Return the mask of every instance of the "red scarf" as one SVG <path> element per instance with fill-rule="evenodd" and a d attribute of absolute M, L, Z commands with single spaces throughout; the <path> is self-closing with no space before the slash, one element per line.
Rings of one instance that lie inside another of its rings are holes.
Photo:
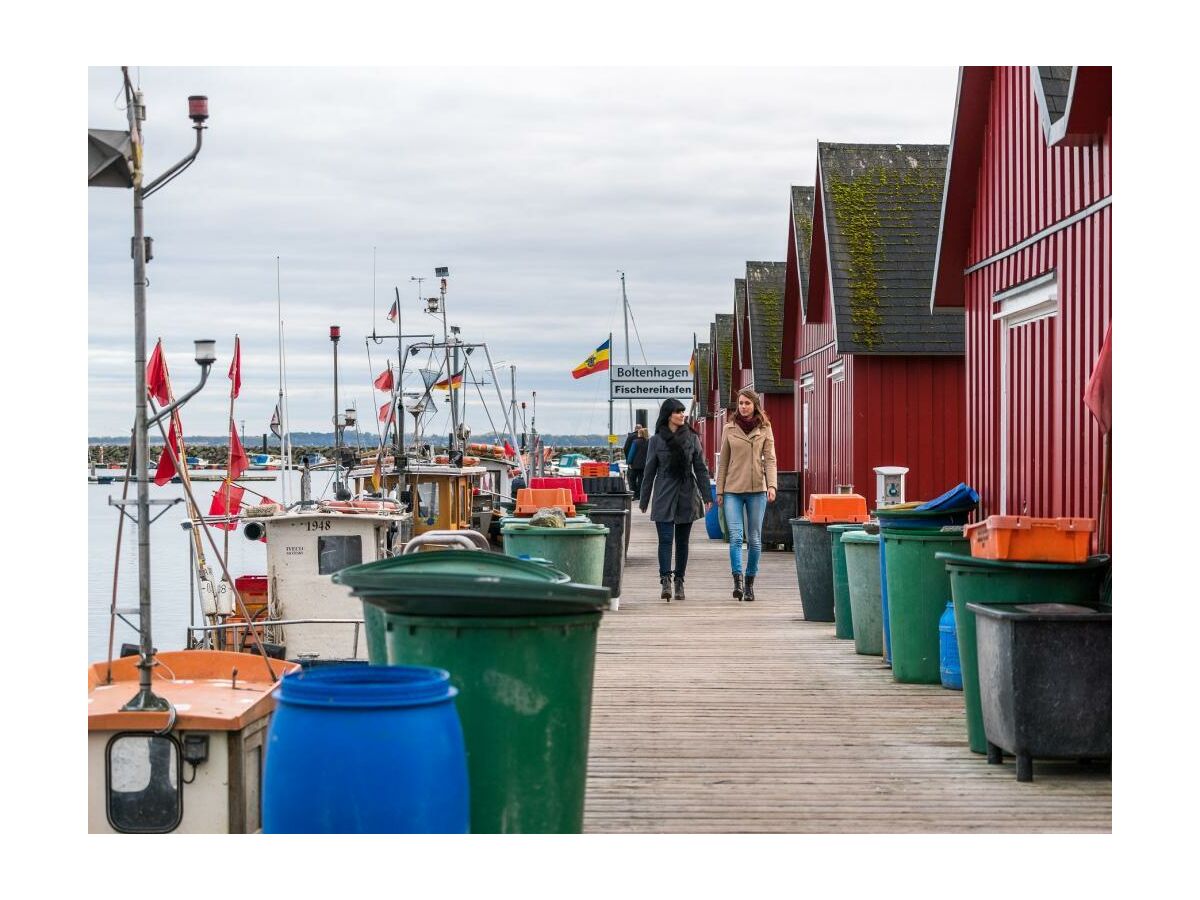
<path fill-rule="evenodd" d="M 747 436 L 758 424 L 757 416 L 744 417 L 739 413 L 735 413 L 735 421 Z"/>

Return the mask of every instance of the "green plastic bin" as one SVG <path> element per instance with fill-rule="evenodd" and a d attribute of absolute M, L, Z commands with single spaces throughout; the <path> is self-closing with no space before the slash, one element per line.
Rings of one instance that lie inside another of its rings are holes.
<path fill-rule="evenodd" d="M 846 562 L 849 601 L 856 654 L 882 656 L 883 648 L 882 617 L 879 547 L 880 536 L 860 530 L 844 532 L 840 538 Z"/>
<path fill-rule="evenodd" d="M 951 596 L 950 580 L 944 565 L 935 555 L 939 552 L 959 552 L 969 549 L 969 540 L 963 536 L 961 527 L 953 526 L 950 531 L 882 527 L 883 551 L 886 555 L 886 571 L 891 664 L 894 679 L 901 683 L 940 684 L 940 619 Z"/>
<path fill-rule="evenodd" d="M 521 558 L 545 559 L 569 575 L 572 581 L 580 584 L 599 585 L 603 583 L 606 540 L 609 530 L 606 526 L 591 524 L 571 525 L 565 528 L 542 527 L 511 523 L 503 526 L 502 532 L 505 555 Z"/>
<path fill-rule="evenodd" d="M 1100 607 L 1102 586 L 1110 574 L 1110 557 L 1106 555 L 1093 556 L 1081 564 L 1042 563 L 990 560 L 949 552 L 938 552 L 935 557 L 947 570 L 953 599 L 964 696 L 968 742 L 972 751 L 982 754 L 987 751 L 982 712 L 976 638 L 976 616 L 966 608 L 968 603 L 1002 606 L 1049 602 L 1094 607 Z"/>
<path fill-rule="evenodd" d="M 835 638 L 853 639 L 854 635 L 849 593 L 846 556 L 840 539 L 846 532 L 862 530 L 862 524 L 834 524 L 826 527 L 830 537 L 834 604 Z"/>
<path fill-rule="evenodd" d="M 398 557 L 341 570 L 333 580 L 351 587 L 367 608 L 382 611 L 383 634 L 377 634 L 379 617 L 368 616 L 368 647 L 385 646 L 386 664 L 431 666 L 446 669 L 459 693 L 456 701 L 467 749 L 472 833 L 578 833 L 582 830 L 596 636 L 610 594 L 606 588 L 570 583 L 564 573 L 544 564 L 478 551 L 447 551 Z"/>

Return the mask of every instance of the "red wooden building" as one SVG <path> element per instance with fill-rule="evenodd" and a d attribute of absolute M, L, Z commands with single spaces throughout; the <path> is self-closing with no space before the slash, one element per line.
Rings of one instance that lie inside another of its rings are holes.
<path fill-rule="evenodd" d="M 966 479 L 981 492 L 982 514 L 1026 514 L 1034 516 L 1097 516 L 1102 460 L 1102 433 L 1081 400 L 1111 319 L 1111 69 L 1107 67 L 963 67 L 960 76 L 931 303 L 934 310 L 966 311 Z"/>
<path fill-rule="evenodd" d="M 783 304 L 786 267 L 784 262 L 747 261 L 745 279 L 735 279 L 734 330 L 734 351 L 731 363 L 732 390 L 730 404 L 736 404 L 736 391 L 748 386 L 761 396 L 764 409 L 772 423 L 779 471 L 794 471 L 795 445 L 795 418 L 793 408 L 793 384 L 790 376 L 780 376 L 780 352 L 783 330 Z"/>
<path fill-rule="evenodd" d="M 697 392 L 704 391 L 706 398 L 703 417 L 697 424 L 710 473 L 715 472 L 716 455 L 719 451 L 721 431 L 725 420 L 725 412 L 730 402 L 730 372 L 733 353 L 732 330 L 732 315 L 718 313 L 709 327 L 709 340 L 703 355 L 704 374 L 697 387 Z"/>
<path fill-rule="evenodd" d="M 795 467 L 803 473 L 802 507 L 811 493 L 828 493 L 847 483 L 874 504 L 876 465 L 907 465 L 907 498 L 929 499 L 965 479 L 963 323 L 961 315 L 930 312 L 927 292 L 931 286 L 947 151 L 946 146 L 823 144 L 819 144 L 816 187 L 792 187 L 780 373 L 794 378 Z"/>

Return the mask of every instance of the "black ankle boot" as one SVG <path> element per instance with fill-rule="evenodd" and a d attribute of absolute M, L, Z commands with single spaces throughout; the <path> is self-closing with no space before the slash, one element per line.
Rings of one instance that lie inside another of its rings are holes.
<path fill-rule="evenodd" d="M 660 576 L 661 592 L 661 599 L 671 602 L 672 597 L 671 576 L 667 575 Z"/>
<path fill-rule="evenodd" d="M 745 578 L 745 589 L 743 599 L 746 601 L 754 601 L 754 586 L 755 576 L 751 575 L 747 575 Z"/>
<path fill-rule="evenodd" d="M 742 600 L 744 591 L 743 575 L 739 573 L 733 573 L 733 587 L 732 596 L 739 601 Z"/>
<path fill-rule="evenodd" d="M 676 577 L 674 580 L 674 589 L 675 599 L 678 601 L 685 601 L 684 581 L 682 578 Z"/>

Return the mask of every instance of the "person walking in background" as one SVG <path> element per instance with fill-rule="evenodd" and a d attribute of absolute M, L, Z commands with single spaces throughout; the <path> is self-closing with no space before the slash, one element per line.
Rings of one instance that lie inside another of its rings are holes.
<path fill-rule="evenodd" d="M 626 461 L 628 465 L 629 487 L 635 496 L 640 496 L 640 490 L 646 464 L 649 435 L 647 429 L 639 424 L 636 429 L 634 438 L 630 443 L 626 455 Z"/>
<path fill-rule="evenodd" d="M 692 523 L 704 515 L 704 508 L 712 503 L 701 491 L 709 485 L 709 476 L 698 437 L 686 424 L 685 407 L 679 400 L 668 399 L 661 406 L 654 434 L 649 438 L 645 468 L 639 494 L 639 508 L 645 513 L 653 500 L 650 517 L 657 527 L 661 598 L 670 603 L 672 596 L 672 574 L 675 600 L 685 600 L 684 585 Z M 671 568 L 672 545 L 674 545 L 675 567 Z"/>
<path fill-rule="evenodd" d="M 769 419 L 762 408 L 759 396 L 752 389 L 744 388 L 738 392 L 736 409 L 728 415 L 723 429 L 717 485 L 717 501 L 723 509 L 728 530 L 734 599 L 754 601 L 754 583 L 761 555 L 762 529 L 767 503 L 774 501 L 778 485 L 773 433 Z M 749 546 L 743 583 L 742 553 L 743 535 Z"/>

